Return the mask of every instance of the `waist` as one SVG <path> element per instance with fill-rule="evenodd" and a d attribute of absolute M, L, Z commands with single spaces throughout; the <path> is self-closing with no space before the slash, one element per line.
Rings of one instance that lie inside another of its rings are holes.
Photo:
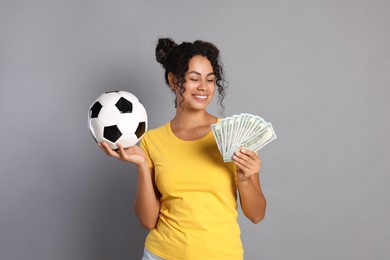
<path fill-rule="evenodd" d="M 155 229 L 151 230 L 147 237 L 145 247 L 163 257 L 171 259 L 229 259 L 242 259 L 243 252 L 242 243 L 240 237 L 240 229 L 236 218 L 229 221 L 225 220 L 213 225 L 206 221 L 197 225 L 193 223 L 189 226 L 185 223 L 168 221 L 161 215 Z"/>

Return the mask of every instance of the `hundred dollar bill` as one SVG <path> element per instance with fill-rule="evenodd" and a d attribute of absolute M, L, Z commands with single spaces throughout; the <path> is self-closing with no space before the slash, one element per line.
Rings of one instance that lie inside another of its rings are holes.
<path fill-rule="evenodd" d="M 248 118 L 249 123 L 245 126 L 246 128 L 246 130 L 244 134 L 241 138 L 241 140 L 245 140 L 249 137 L 256 133 L 260 129 L 265 127 L 266 126 L 266 122 L 260 117 L 252 115 L 251 115 L 249 119 Z"/>
<path fill-rule="evenodd" d="M 242 114 L 237 121 L 238 123 L 239 121 L 240 125 L 236 125 L 237 129 L 234 133 L 233 140 L 230 145 L 226 152 L 223 155 L 224 161 L 231 161 L 231 157 L 232 157 L 235 151 L 235 147 L 242 142 L 247 134 L 248 134 L 255 124 L 257 124 L 258 118 L 252 115 L 248 114 Z"/>
<path fill-rule="evenodd" d="M 224 154 L 226 150 L 226 137 L 227 133 L 226 122 L 226 118 L 225 118 L 220 121 L 221 127 L 221 146 L 222 154 Z"/>
<path fill-rule="evenodd" d="M 243 147 L 256 152 L 270 142 L 276 138 L 272 125 L 264 120 L 262 117 L 245 113 L 241 113 L 241 114 L 221 119 L 218 123 L 211 125 L 211 129 L 215 138 L 217 146 L 221 154 L 224 161 L 227 162 L 231 161 L 235 151 L 241 147 Z"/>
<path fill-rule="evenodd" d="M 243 113 L 239 116 L 241 117 L 239 128 L 236 134 L 237 136 L 235 143 L 237 143 L 241 142 L 243 136 L 246 128 L 245 127 L 246 123 L 247 125 L 247 120 L 250 115 L 245 113 Z"/>
<path fill-rule="evenodd" d="M 262 148 L 269 143 L 277 138 L 274 131 L 271 123 L 268 123 L 266 127 L 262 129 L 263 130 L 256 135 L 253 135 L 251 138 L 244 141 L 240 144 L 238 144 L 228 153 L 223 156 L 224 162 L 228 162 L 232 161 L 232 158 L 235 152 L 236 151 L 241 147 L 243 147 L 249 150 L 256 152 Z"/>
<path fill-rule="evenodd" d="M 240 128 L 239 128 L 241 121 L 241 116 L 237 115 L 233 115 L 233 132 L 234 132 L 233 136 L 232 145 L 235 145 L 238 141 L 237 142 L 238 138 L 238 134 L 237 134 Z"/>
<path fill-rule="evenodd" d="M 234 127 L 234 121 L 232 117 L 228 117 L 230 118 L 226 118 L 226 126 L 227 132 L 225 137 L 226 139 L 226 148 L 225 153 L 226 153 L 230 150 L 232 145 L 233 145 Z"/>
<path fill-rule="evenodd" d="M 222 154 L 221 145 L 222 141 L 220 140 L 222 139 L 221 132 L 221 125 L 218 123 L 211 125 L 211 129 L 215 138 L 217 145 L 218 148 L 221 154 Z"/>
<path fill-rule="evenodd" d="M 258 134 L 247 140 L 242 143 L 241 146 L 253 151 L 257 151 L 263 147 L 270 142 L 276 139 L 277 138 L 274 131 L 271 123 L 268 123 L 266 127 Z"/>
<path fill-rule="evenodd" d="M 258 135 L 268 124 L 265 120 L 260 117 L 257 117 L 257 120 L 255 124 L 252 128 L 243 139 L 243 140 L 247 140 L 253 137 L 254 136 Z"/>

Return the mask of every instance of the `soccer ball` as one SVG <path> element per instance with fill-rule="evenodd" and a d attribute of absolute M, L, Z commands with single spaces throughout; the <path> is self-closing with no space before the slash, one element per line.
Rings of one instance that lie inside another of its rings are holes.
<path fill-rule="evenodd" d="M 121 144 L 125 148 L 133 146 L 140 140 L 147 130 L 147 114 L 145 109 L 136 96 L 126 91 L 113 91 L 104 93 L 90 106 L 88 113 L 88 125 L 90 132 L 97 143 L 106 142 L 113 150 L 118 149 L 118 144 Z"/>

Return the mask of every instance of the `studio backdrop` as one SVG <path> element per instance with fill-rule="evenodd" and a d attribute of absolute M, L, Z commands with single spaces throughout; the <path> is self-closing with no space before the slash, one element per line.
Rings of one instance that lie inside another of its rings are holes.
<path fill-rule="evenodd" d="M 88 108 L 97 97 L 106 91 L 125 90 L 137 96 L 148 112 L 149 128 L 156 128 L 174 117 L 174 97 L 164 81 L 164 71 L 155 60 L 154 52 L 158 37 L 170 37 L 178 42 L 201 39 L 215 43 L 220 50 L 228 87 L 224 102 L 225 112 L 221 115 L 215 99 L 209 112 L 221 117 L 244 113 L 259 115 L 272 124 L 278 138 L 258 152 L 262 159 L 261 182 L 268 203 L 265 219 L 256 225 L 247 220 L 240 210 L 239 219 L 246 260 L 327 260 L 331 259 L 380 260 L 390 259 L 388 247 L 390 240 L 389 168 L 390 126 L 390 50 L 390 2 L 381 0 L 297 1 L 204 1 L 151 0 L 141 1 L 98 0 L 94 1 L 0 0 L 0 260 L 119 260 L 140 259 L 147 231 L 141 227 L 133 211 L 137 174 L 134 166 L 108 157 L 99 149 L 88 130 L 87 123 Z"/>

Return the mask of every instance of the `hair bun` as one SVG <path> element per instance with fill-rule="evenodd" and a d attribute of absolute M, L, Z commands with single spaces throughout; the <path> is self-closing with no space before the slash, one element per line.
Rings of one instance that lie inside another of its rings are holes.
<path fill-rule="evenodd" d="M 165 67 L 166 62 L 168 58 L 168 56 L 172 49 L 177 45 L 172 39 L 168 38 L 160 38 L 156 47 L 156 60 Z"/>

